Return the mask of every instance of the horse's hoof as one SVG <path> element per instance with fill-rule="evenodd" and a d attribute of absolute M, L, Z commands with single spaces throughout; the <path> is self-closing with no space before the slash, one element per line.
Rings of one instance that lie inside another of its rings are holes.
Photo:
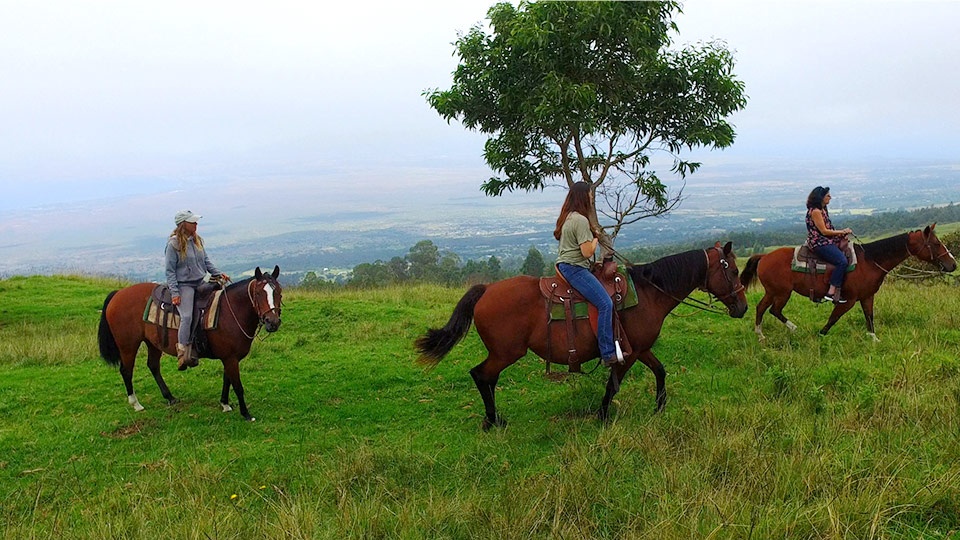
<path fill-rule="evenodd" d="M 488 431 L 494 427 L 503 428 L 507 426 L 507 421 L 501 417 L 498 416 L 493 422 L 488 418 L 484 418 L 482 425 L 483 431 Z"/>
<path fill-rule="evenodd" d="M 179 399 L 175 398 L 169 398 L 171 399 L 167 400 L 167 404 L 171 406 L 179 403 L 180 401 Z"/>

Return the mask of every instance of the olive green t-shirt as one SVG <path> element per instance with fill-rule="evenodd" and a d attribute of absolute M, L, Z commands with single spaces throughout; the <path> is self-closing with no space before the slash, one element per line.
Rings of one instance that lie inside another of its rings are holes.
<path fill-rule="evenodd" d="M 593 238 L 588 219 L 584 216 L 576 212 L 570 212 L 561 228 L 561 232 L 559 244 L 557 263 L 565 263 L 586 268 L 590 268 L 590 262 L 581 252 L 580 245 L 585 242 L 590 242 Z"/>

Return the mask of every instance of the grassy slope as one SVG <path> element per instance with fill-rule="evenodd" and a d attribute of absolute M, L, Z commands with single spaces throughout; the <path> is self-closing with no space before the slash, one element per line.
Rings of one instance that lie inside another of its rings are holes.
<path fill-rule="evenodd" d="M 180 404 L 166 407 L 141 357 L 134 381 L 145 411 L 137 414 L 126 403 L 120 375 L 97 358 L 96 327 L 103 298 L 116 282 L 71 277 L 0 280 L 0 490 L 3 537 L 152 538 L 162 534 L 177 538 L 514 538 L 545 537 L 646 538 L 878 538 L 957 537 L 960 526 L 960 301 L 956 289 L 887 283 L 877 298 L 878 345 L 868 341 L 859 309 L 847 314 L 825 339 L 815 336 L 828 311 L 795 296 L 786 311 L 802 328 L 793 335 L 767 316 L 767 344 L 759 345 L 752 331 L 753 308 L 743 321 L 680 309 L 668 321 L 655 351 L 669 370 L 666 412 L 653 415 L 653 378 L 643 366 L 633 369 L 618 396 L 614 422 L 604 426 L 592 418 L 603 388 L 603 371 L 559 382 L 545 380 L 541 362 L 530 356 L 504 372 L 498 392 L 499 406 L 511 425 L 502 431 L 479 432 L 482 403 L 466 371 L 482 358 L 482 346 L 473 332 L 432 372 L 415 366 L 411 342 L 428 326 L 442 325 L 464 290 L 426 286 L 363 292 L 285 293 L 284 327 L 257 344 L 240 367 L 255 424 L 219 411 L 220 365 L 206 359 L 197 369 L 177 373 L 173 357 L 164 359 L 165 376 Z M 751 307 L 760 292 L 750 291 Z"/>

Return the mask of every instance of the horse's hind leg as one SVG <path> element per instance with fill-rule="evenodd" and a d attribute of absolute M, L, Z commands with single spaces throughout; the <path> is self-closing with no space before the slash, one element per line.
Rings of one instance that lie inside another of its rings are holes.
<path fill-rule="evenodd" d="M 504 419 L 497 414 L 495 400 L 495 392 L 500 373 L 505 366 L 497 368 L 489 355 L 485 360 L 470 370 L 470 373 L 480 394 L 484 404 L 485 410 L 485 416 L 482 425 L 483 430 L 487 432 L 492 426 L 505 427 L 507 423 Z"/>
<path fill-rule="evenodd" d="M 150 343 L 147 343 L 147 364 L 163 396 L 167 401 L 168 405 L 176 404 L 179 401 L 172 395 L 161 374 L 161 365 L 160 361 L 163 353 Z"/>

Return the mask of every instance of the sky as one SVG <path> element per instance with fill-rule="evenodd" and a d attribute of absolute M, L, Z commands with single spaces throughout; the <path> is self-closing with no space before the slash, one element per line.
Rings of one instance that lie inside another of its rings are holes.
<path fill-rule="evenodd" d="M 491 0 L 412 0 L 404 2 L 180 1 L 159 2 L 44 0 L 0 0 L 0 179 L 7 197 L 0 198 L 0 213 L 81 200 L 229 182 L 239 178 L 306 178 L 366 167 L 397 170 L 397 181 L 406 181 L 401 172 L 424 167 L 482 167 L 483 136 L 441 119 L 421 95 L 425 90 L 449 87 L 457 60 L 452 41 L 485 19 Z M 733 116 L 738 141 L 728 150 L 701 153 L 705 165 L 760 160 L 875 159 L 954 160 L 959 150 L 960 40 L 955 37 L 960 1 L 858 0 L 687 0 L 674 41 L 678 46 L 719 38 L 736 54 L 735 75 L 746 84 L 747 108 Z"/>

